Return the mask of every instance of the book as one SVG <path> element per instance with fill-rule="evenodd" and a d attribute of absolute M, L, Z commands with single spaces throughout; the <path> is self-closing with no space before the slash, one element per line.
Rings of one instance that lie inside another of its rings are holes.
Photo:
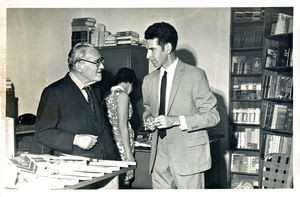
<path fill-rule="evenodd" d="M 287 106 L 285 105 L 278 104 L 274 104 L 274 107 L 272 121 L 270 127 L 270 129 L 279 129 L 284 127 L 284 123 L 286 115 Z"/>
<path fill-rule="evenodd" d="M 133 31 L 118 31 L 120 32 L 116 32 L 116 36 L 131 36 L 139 38 L 139 34 L 137 32 Z"/>
<path fill-rule="evenodd" d="M 72 21 L 76 22 L 81 21 L 87 21 L 92 22 L 96 22 L 96 19 L 91 17 L 85 17 L 81 18 L 74 18 Z"/>
<path fill-rule="evenodd" d="M 253 58 L 252 61 L 252 63 L 251 68 L 252 68 L 251 72 L 254 73 L 260 73 L 262 71 L 262 67 L 261 58 L 255 57 L 257 58 Z"/>
<path fill-rule="evenodd" d="M 278 75 L 277 78 L 276 82 L 276 86 L 274 94 L 274 98 L 283 99 L 292 99 L 292 94 L 293 84 L 293 80 L 292 76 L 280 75 Z"/>
<path fill-rule="evenodd" d="M 96 23 L 95 22 L 87 21 L 72 21 L 71 25 L 72 27 L 77 26 L 87 26 L 94 27 Z"/>
<path fill-rule="evenodd" d="M 276 35 L 277 34 L 281 34 L 288 33 L 289 30 L 290 20 L 292 16 L 287 14 L 282 13 L 278 13 L 276 26 L 274 34 Z"/>
<path fill-rule="evenodd" d="M 273 153 L 278 153 L 290 155 L 292 151 L 292 137 L 289 137 L 277 135 L 267 134 L 266 137 L 265 150 L 264 157 L 267 158 L 268 156 L 269 155 Z"/>
<path fill-rule="evenodd" d="M 231 188 L 234 189 L 249 189 L 258 188 L 259 184 L 258 177 L 254 176 L 244 175 L 234 174 L 232 175 L 231 184 Z"/>
<path fill-rule="evenodd" d="M 267 50 L 266 55 L 265 68 L 276 67 L 277 65 L 278 51 L 276 49 L 272 49 L 270 48 L 268 49 Z"/>
<path fill-rule="evenodd" d="M 259 157 L 257 156 L 248 156 L 244 154 L 236 153 L 232 153 L 231 166 L 231 171 L 234 172 L 254 173 L 258 173 L 259 167 Z"/>
<path fill-rule="evenodd" d="M 292 133 L 293 129 L 293 108 L 287 108 L 285 123 L 284 128 L 287 132 Z"/>

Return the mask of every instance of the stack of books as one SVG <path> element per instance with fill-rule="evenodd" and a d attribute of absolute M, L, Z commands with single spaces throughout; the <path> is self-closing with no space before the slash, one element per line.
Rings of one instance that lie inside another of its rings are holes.
<path fill-rule="evenodd" d="M 270 129 L 274 129 L 279 130 L 282 132 L 290 133 L 293 129 L 293 109 L 290 105 L 286 104 L 281 104 L 273 102 L 262 102 L 262 112 L 261 117 L 262 115 L 262 120 L 261 127 Z"/>
<path fill-rule="evenodd" d="M 274 23 L 272 23 L 271 31 L 271 35 L 283 34 L 288 33 L 292 33 L 293 31 L 293 16 L 287 14 L 281 13 L 279 13 L 273 16 Z"/>
<path fill-rule="evenodd" d="M 104 45 L 105 47 L 110 46 L 115 46 L 117 45 L 117 41 L 116 36 L 115 34 L 111 34 L 111 33 L 107 31 L 105 35 L 105 40 Z"/>
<path fill-rule="evenodd" d="M 239 84 L 234 84 L 233 87 L 233 92 L 232 98 L 235 99 L 261 99 L 261 83 L 243 83 Z"/>
<path fill-rule="evenodd" d="M 135 46 L 139 45 L 139 34 L 137 32 L 131 31 L 119 31 L 121 32 L 117 32 L 116 35 L 117 45 L 137 45 Z"/>
<path fill-rule="evenodd" d="M 276 72 L 266 70 L 264 71 L 263 80 L 263 98 L 267 98 L 284 99 L 293 99 L 293 78 L 292 76 L 284 75 L 280 75 Z"/>
<path fill-rule="evenodd" d="M 75 18 L 73 19 L 71 24 L 72 28 L 72 47 L 76 45 L 77 43 L 82 42 L 87 42 L 92 44 L 95 46 L 102 46 L 104 45 L 105 25 L 100 23 L 96 23 L 96 18 L 86 17 L 84 18 Z"/>
<path fill-rule="evenodd" d="M 244 154 L 234 153 L 232 154 L 231 165 L 231 171 L 234 172 L 252 173 L 258 173 L 259 169 L 259 157 L 257 156 L 248 156 Z"/>
<path fill-rule="evenodd" d="M 235 148 L 242 149 L 254 149 L 258 150 L 259 148 L 259 138 L 260 132 L 259 128 L 245 128 L 242 130 L 234 133 L 234 136 L 236 140 L 236 144 Z"/>
<path fill-rule="evenodd" d="M 14 86 L 12 82 L 8 77 L 6 80 L 6 92 L 7 94 L 11 94 L 14 95 Z"/>

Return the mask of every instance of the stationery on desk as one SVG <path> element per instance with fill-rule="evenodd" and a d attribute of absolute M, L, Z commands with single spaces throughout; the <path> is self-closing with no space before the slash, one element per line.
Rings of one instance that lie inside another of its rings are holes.
<path fill-rule="evenodd" d="M 6 188 L 16 189 L 31 188 L 33 183 L 36 186 L 47 189 L 63 189 L 69 186 L 80 184 L 85 186 L 90 183 L 83 184 L 84 181 L 90 181 L 92 182 L 101 181 L 105 179 L 114 177 L 136 167 L 136 162 L 115 161 L 91 159 L 86 157 L 63 154 L 62 156 L 55 156 L 44 154 L 40 155 L 25 153 L 16 157 L 9 159 L 9 170 L 8 174 L 13 180 L 6 184 Z M 99 179 L 92 181 L 94 178 L 98 178 L 103 176 L 103 179 Z"/>

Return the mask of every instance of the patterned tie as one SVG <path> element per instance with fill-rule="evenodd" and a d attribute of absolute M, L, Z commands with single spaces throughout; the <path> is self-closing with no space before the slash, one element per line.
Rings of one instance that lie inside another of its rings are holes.
<path fill-rule="evenodd" d="M 83 88 L 86 92 L 88 97 L 88 101 L 89 105 L 94 117 L 94 119 L 96 119 L 95 108 L 94 100 L 93 98 L 92 91 L 90 86 L 87 86 Z"/>
<path fill-rule="evenodd" d="M 160 102 L 159 115 L 165 115 L 165 108 L 166 94 L 167 78 L 167 72 L 165 71 L 161 81 L 160 98 Z M 166 129 L 159 129 L 159 135 L 162 140 L 166 135 Z"/>

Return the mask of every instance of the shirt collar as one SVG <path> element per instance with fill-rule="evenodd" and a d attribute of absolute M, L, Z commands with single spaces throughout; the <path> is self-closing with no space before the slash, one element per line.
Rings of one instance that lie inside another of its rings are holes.
<path fill-rule="evenodd" d="M 176 66 L 178 63 L 179 59 L 177 57 L 176 60 L 166 69 L 162 67 L 161 68 L 161 74 L 163 74 L 165 70 L 166 72 L 167 70 L 168 75 L 171 74 L 173 74 L 175 72 Z"/>
<path fill-rule="evenodd" d="M 74 73 L 70 72 L 69 71 L 69 75 L 73 82 L 77 85 L 80 90 L 84 89 L 83 88 L 88 86 L 96 82 L 91 82 L 86 84 L 86 85 L 83 84 Z"/>

